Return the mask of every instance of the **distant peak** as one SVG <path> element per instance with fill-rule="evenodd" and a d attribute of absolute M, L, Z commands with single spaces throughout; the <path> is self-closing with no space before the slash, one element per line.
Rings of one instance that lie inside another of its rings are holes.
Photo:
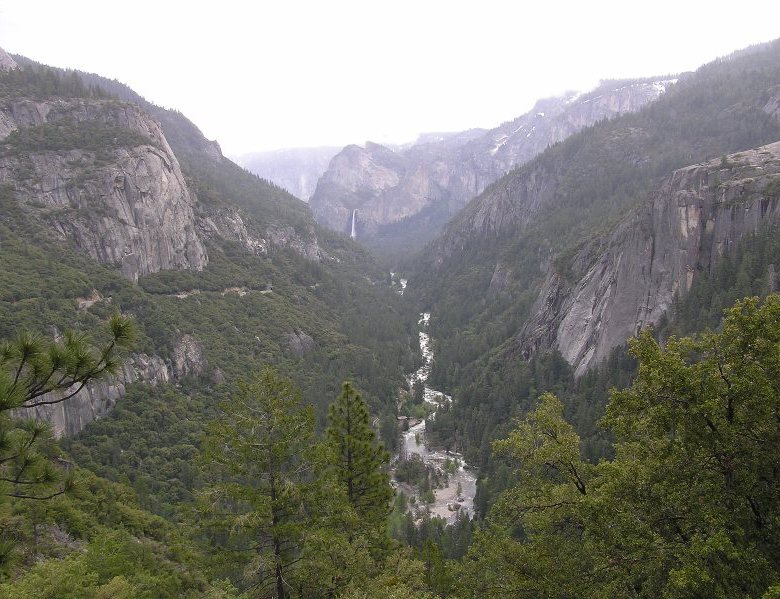
<path fill-rule="evenodd" d="M 0 71 L 5 72 L 18 68 L 18 64 L 14 61 L 15 60 L 0 47 Z"/>

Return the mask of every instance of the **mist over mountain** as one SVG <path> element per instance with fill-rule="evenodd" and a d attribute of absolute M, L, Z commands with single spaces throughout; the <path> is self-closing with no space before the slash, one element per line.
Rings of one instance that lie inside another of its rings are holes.
<path fill-rule="evenodd" d="M 776 597 L 780 591 L 780 278 L 780 44 L 779 40 L 745 49 L 678 76 L 603 81 L 595 90 L 539 100 L 531 111 L 493 129 L 422 133 L 414 143 L 294 149 L 248 154 L 236 165 L 182 113 L 155 105 L 124 84 L 96 74 L 49 67 L 0 49 L 0 597 L 418 598 L 515 597 Z"/>
<path fill-rule="evenodd" d="M 317 147 L 315 148 L 292 148 L 261 152 L 254 152 L 240 156 L 236 161 L 251 172 L 278 185 L 304 201 L 308 201 L 316 189 L 317 181 L 327 169 L 331 159 L 342 149 L 338 147 Z"/>
<path fill-rule="evenodd" d="M 444 388 L 461 388 L 471 399 L 455 406 L 466 411 L 477 409 L 478 377 L 487 362 L 502 369 L 552 351 L 564 359 L 578 377 L 597 366 L 641 328 L 673 318 L 675 302 L 682 300 L 698 279 L 711 276 L 723 259 L 747 237 L 772 234 L 775 214 L 776 145 L 780 132 L 775 110 L 780 81 L 777 58 L 780 44 L 773 42 L 707 65 L 683 77 L 662 96 L 635 113 L 600 122 L 554 146 L 491 185 L 451 220 L 442 234 L 418 255 L 410 285 L 438 319 L 433 320 L 434 335 L 441 345 L 432 378 Z M 510 385 L 496 392 L 494 403 L 516 402 L 516 387 Z M 494 415 L 493 427 L 504 421 L 506 412 Z M 762 276 L 766 276 L 772 258 L 765 256 Z M 460 414 L 460 422 L 471 422 L 474 413 Z M 755 292 L 766 289 L 756 282 Z"/>
<path fill-rule="evenodd" d="M 353 211 L 357 210 L 357 238 L 382 252 L 397 253 L 420 247 L 436 235 L 444 223 L 491 183 L 516 166 L 523 164 L 551 145 L 600 120 L 636 110 L 658 97 L 675 79 L 611 81 L 586 94 L 569 93 L 561 97 L 539 100 L 531 111 L 490 131 L 476 129 L 456 134 L 423 136 L 414 144 L 397 150 L 368 142 L 364 147 L 349 146 L 336 155 L 319 181 L 310 202 L 315 216 L 319 222 L 333 229 L 346 232 L 350 230 Z"/>

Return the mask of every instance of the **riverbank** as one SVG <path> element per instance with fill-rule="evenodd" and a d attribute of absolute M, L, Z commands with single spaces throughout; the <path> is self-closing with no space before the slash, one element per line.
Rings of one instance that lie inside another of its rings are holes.
<path fill-rule="evenodd" d="M 432 489 L 433 501 L 424 502 L 423 498 L 416 496 L 416 490 L 408 485 L 396 482 L 401 490 L 415 497 L 416 515 L 420 515 L 424 512 L 446 519 L 448 523 L 453 523 L 461 512 L 469 516 L 473 515 L 473 504 L 476 491 L 476 472 L 466 465 L 461 455 L 457 453 L 433 449 L 428 446 L 426 438 L 426 420 L 435 418 L 438 408 L 453 401 L 451 396 L 431 388 L 427 384 L 434 357 L 429 331 L 431 313 L 425 312 L 420 315 L 419 342 L 423 363 L 417 370 L 408 376 L 407 381 L 411 390 L 416 384 L 423 383 L 423 399 L 432 409 L 427 419 L 409 427 L 402 435 L 402 443 L 396 463 L 413 459 L 417 455 L 426 466 L 433 469 L 436 477 L 444 485 L 439 488 Z"/>

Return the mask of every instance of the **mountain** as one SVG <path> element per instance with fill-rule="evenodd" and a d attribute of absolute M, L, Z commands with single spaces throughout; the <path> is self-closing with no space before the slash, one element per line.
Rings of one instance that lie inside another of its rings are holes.
<path fill-rule="evenodd" d="M 505 422 L 528 409 L 535 396 L 544 389 L 568 389 L 571 412 L 585 415 L 579 424 L 592 430 L 602 401 L 591 385 L 605 392 L 612 383 L 598 372 L 608 372 L 624 384 L 630 371 L 622 349 L 627 339 L 645 325 L 694 331 L 684 319 L 695 319 L 699 326 L 717 326 L 721 309 L 699 290 L 695 295 L 698 305 L 686 305 L 687 295 L 707 280 L 710 297 L 731 297 L 733 289 L 762 293 L 775 286 L 764 281 L 774 269 L 771 251 L 740 268 L 761 278 L 754 285 L 733 283 L 731 270 L 720 287 L 712 280 L 753 236 L 771 236 L 777 221 L 777 142 L 780 138 L 777 110 L 780 93 L 780 40 L 737 53 L 684 75 L 662 96 L 639 111 L 596 124 L 553 146 L 488 187 L 453 219 L 439 237 L 406 266 L 412 270 L 408 292 L 429 309 L 437 359 L 431 375 L 432 384 L 453 392 L 455 399 L 449 432 L 440 433 L 463 444 L 476 462 L 484 465 L 493 435 L 506 431 Z M 716 315 L 712 321 L 696 318 L 698 312 Z"/>
<path fill-rule="evenodd" d="M 304 201 L 308 201 L 316 189 L 317 181 L 327 169 L 332 158 L 340 151 L 342 147 L 317 147 L 313 148 L 291 148 L 272 151 L 248 153 L 238 157 L 237 162 L 251 172 L 279 186 Z"/>
<path fill-rule="evenodd" d="M 720 259 L 744 239 L 760 233 L 780 222 L 780 142 L 676 170 L 652 195 L 649 200 L 624 220 L 607 236 L 584 245 L 570 260 L 572 267 L 569 273 L 549 272 L 532 310 L 532 315 L 516 339 L 525 359 L 537 352 L 556 350 L 574 367 L 577 376 L 604 360 L 613 349 L 644 327 L 658 325 L 677 299 L 690 290 L 697 273 L 713 272 Z"/>
<path fill-rule="evenodd" d="M 38 416 L 51 420 L 58 435 L 82 434 L 91 421 L 109 414 L 126 394 L 138 394 L 145 383 L 167 389 L 191 380 L 189 393 L 172 392 L 182 402 L 269 363 L 293 375 L 323 417 L 326 404 L 348 377 L 362 387 L 374 411 L 395 427 L 394 404 L 389 400 L 415 362 L 416 314 L 401 304 L 386 275 L 367 253 L 345 238 L 319 228 L 305 203 L 233 163 L 182 114 L 154 106 L 120 83 L 94 75 L 45 67 L 17 56 L 0 77 L 0 277 L 5 288 L 0 296 L 0 338 L 11 338 L 22 328 L 50 336 L 70 327 L 92 332 L 112 310 L 135 316 L 140 330 L 139 343 L 117 378 L 87 387 L 74 400 L 38 411 Z M 368 326 L 363 310 L 383 312 L 387 330 Z M 195 411 L 193 420 L 207 417 Z"/>
<path fill-rule="evenodd" d="M 6 101 L 0 110 L 0 138 L 4 143 L 0 183 L 14 187 L 18 200 L 44 219 L 60 237 L 74 240 L 77 247 L 100 262 L 115 264 L 131 280 L 165 269 L 203 269 L 208 261 L 205 245 L 196 232 L 195 200 L 189 190 L 178 162 L 159 125 L 137 107 L 118 103 L 111 99 L 86 98 L 72 99 L 54 98 L 46 99 L 17 97 Z"/>
<path fill-rule="evenodd" d="M 430 179 L 438 167 L 450 199 L 471 185 L 485 188 L 447 223 L 443 233 L 389 274 L 360 243 L 316 223 L 309 205 L 227 159 L 183 114 L 153 105 L 124 85 L 93 74 L 51 68 L 0 51 L 0 597 L 761 595 L 776 590 L 779 300 L 746 300 L 714 335 L 671 343 L 668 337 L 721 326 L 723 308 L 748 295 L 765 295 L 780 290 L 780 40 L 741 52 L 665 82 L 614 82 L 588 98 L 569 95 L 494 131 L 426 134 L 410 147 L 348 146 L 331 161 L 329 172 L 352 186 L 362 206 L 341 206 L 359 234 L 377 243 L 410 243 L 451 208 L 443 199 L 388 225 L 378 223 L 370 239 L 370 214 L 401 215 L 382 190 L 433 189 Z M 94 363 L 80 335 L 102 347 L 113 314 L 131 315 L 138 333 L 112 378 L 96 380 L 65 403 L 43 404 L 31 412 L 20 406 L 17 380 L 68 386 L 68 375 Z M 389 455 L 376 443 L 376 434 L 399 459 L 389 466 L 399 482 L 392 504 L 369 522 L 360 517 L 360 490 L 353 496 L 358 478 L 387 500 Z M 661 343 L 644 333 L 635 355 L 642 361 L 634 386 L 612 395 L 608 420 L 601 420 L 611 389 L 631 386 L 638 364 L 625 351 L 625 339 L 649 324 Z M 474 502 L 452 477 L 479 468 Z M 435 461 L 406 459 L 400 441 L 422 447 Z M 340 391 L 357 413 L 327 407 Z M 481 527 L 466 516 L 468 503 L 480 518 L 493 511 Z M 35 339 L 75 340 L 66 350 Z M 431 394 L 439 407 L 423 421 Z"/>
<path fill-rule="evenodd" d="M 489 185 L 514 167 L 523 164 L 550 146 L 565 139 L 583 128 L 605 119 L 637 110 L 663 93 L 674 79 L 656 80 L 608 81 L 586 95 L 569 93 L 561 97 L 540 100 L 531 111 L 490 131 L 472 130 L 456 134 L 423 136 L 412 146 L 396 150 L 374 143 L 347 147 L 335 156 L 319 181 L 310 202 L 314 214 L 319 222 L 335 230 L 350 232 L 353 211 L 357 210 L 357 237 L 370 246 L 392 250 L 416 248 L 433 238 L 447 220 Z"/>

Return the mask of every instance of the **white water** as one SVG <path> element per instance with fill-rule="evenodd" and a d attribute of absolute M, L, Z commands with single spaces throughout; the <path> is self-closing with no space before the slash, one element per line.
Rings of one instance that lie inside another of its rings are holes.
<path fill-rule="evenodd" d="M 458 511 L 473 515 L 473 502 L 476 491 L 476 473 L 468 467 L 459 453 L 433 450 L 427 447 L 425 438 L 426 422 L 425 419 L 403 433 L 404 453 L 408 456 L 415 454 L 419 455 L 425 463 L 443 472 L 446 460 L 454 461 L 457 465 L 456 471 L 449 475 L 448 487 L 434 490 L 435 501 L 427 507 L 432 515 L 438 516 L 446 519 L 449 524 L 456 520 Z M 431 371 L 434 354 L 431 345 L 428 330 L 430 319 L 430 313 L 421 313 L 419 322 L 421 329 L 419 334 L 420 346 L 423 359 L 423 365 L 407 378 L 411 389 L 416 381 L 422 381 L 424 385 L 424 401 L 435 408 L 427 420 L 433 420 L 439 407 L 453 400 L 450 396 L 430 388 L 427 383 Z"/>
<path fill-rule="evenodd" d="M 351 237 L 352 239 L 356 239 L 356 221 L 357 209 L 354 209 L 353 212 L 352 216 L 351 231 Z"/>
<path fill-rule="evenodd" d="M 429 326 L 430 318 L 430 312 L 425 312 L 420 315 L 418 323 L 421 327 L 419 334 L 419 341 L 423 362 L 421 367 L 406 378 L 411 389 L 416 381 L 422 381 L 424 384 L 424 398 L 425 402 L 436 407 L 452 401 L 452 397 L 431 388 L 426 384 L 431 372 L 433 361 L 433 352 L 430 341 L 430 336 L 427 331 Z"/>
<path fill-rule="evenodd" d="M 404 291 L 406 290 L 408 280 L 404 278 L 396 278 L 396 273 L 392 271 L 390 272 L 391 278 L 391 285 L 400 295 L 404 295 Z M 396 284 L 398 287 L 396 288 Z"/>

